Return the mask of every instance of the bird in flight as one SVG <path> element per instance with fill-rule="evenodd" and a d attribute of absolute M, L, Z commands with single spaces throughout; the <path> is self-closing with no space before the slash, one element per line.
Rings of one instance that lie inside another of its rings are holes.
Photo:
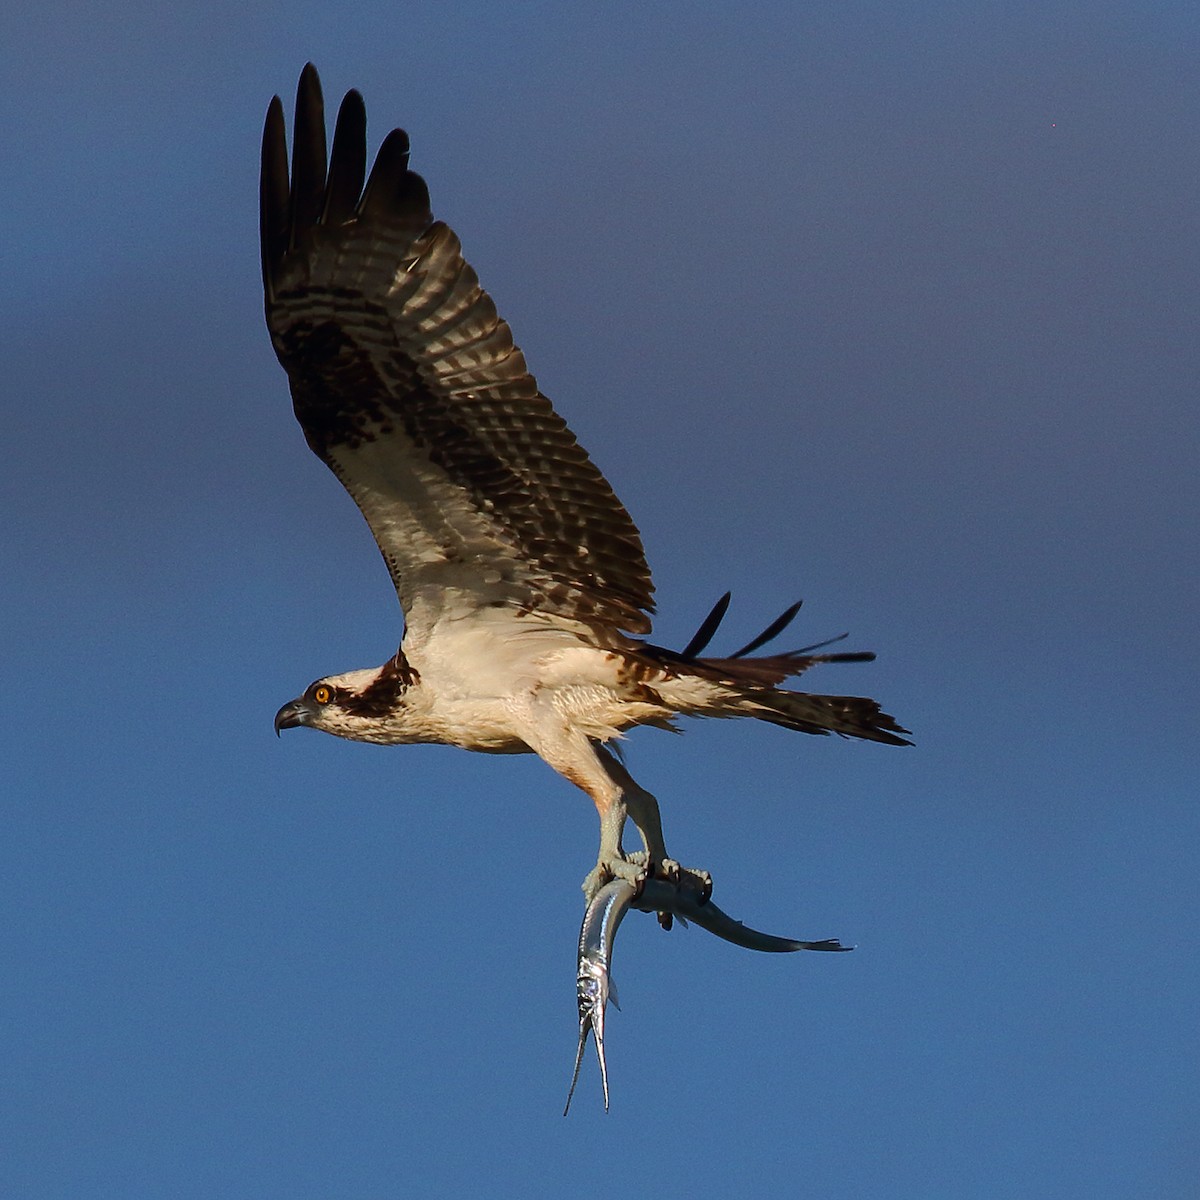
<path fill-rule="evenodd" d="M 346 93 L 328 154 L 318 72 L 309 63 L 299 80 L 290 167 L 282 102 L 271 101 L 263 134 L 260 201 L 262 266 L 267 323 L 306 441 L 358 504 L 385 559 L 404 615 L 401 647 L 383 665 L 322 677 L 276 713 L 275 731 L 300 726 L 375 744 L 443 743 L 486 753 L 534 753 L 591 798 L 600 816 L 600 852 L 583 885 L 590 902 L 609 881 L 664 880 L 708 894 L 707 873 L 683 868 L 667 855 L 656 798 L 634 781 L 611 743 L 636 725 L 671 729 L 677 716 L 754 718 L 802 732 L 907 746 L 904 729 L 869 698 L 802 693 L 779 686 L 816 663 L 871 660 L 870 653 L 816 653 L 829 643 L 785 653 L 755 655 L 796 616 L 796 604 L 740 651 L 723 658 L 702 655 L 729 603 L 724 596 L 684 651 L 669 651 L 646 640 L 654 607 L 651 578 L 637 529 L 611 488 L 536 384 L 508 328 L 462 255 L 457 235 L 432 216 L 427 186 L 409 167 L 409 139 L 399 128 L 386 135 L 368 176 L 365 106 L 357 90 Z M 627 819 L 635 826 L 642 848 L 627 853 L 622 841 Z"/>

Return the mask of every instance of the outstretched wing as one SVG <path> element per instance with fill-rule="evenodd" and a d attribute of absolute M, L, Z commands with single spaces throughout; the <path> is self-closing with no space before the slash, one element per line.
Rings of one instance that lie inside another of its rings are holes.
<path fill-rule="evenodd" d="M 262 146 L 261 235 L 267 322 L 275 350 L 289 377 L 295 412 L 311 448 L 334 472 L 364 513 L 391 573 L 410 630 L 431 627 L 442 614 L 497 604 L 589 625 L 648 632 L 653 589 L 638 531 L 617 497 L 539 389 L 505 323 L 462 255 L 456 235 L 432 217 L 426 184 L 408 168 L 409 142 L 401 129 L 389 133 L 366 180 L 365 106 L 355 90 L 343 99 L 327 163 L 323 99 L 317 73 L 310 63 L 299 78 L 290 180 L 283 106 L 276 96 L 267 113 Z"/>

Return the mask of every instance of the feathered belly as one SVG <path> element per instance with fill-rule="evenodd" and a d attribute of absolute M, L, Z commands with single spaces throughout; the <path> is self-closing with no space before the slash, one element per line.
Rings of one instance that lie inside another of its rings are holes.
<path fill-rule="evenodd" d="M 631 663 L 626 656 L 594 647 L 576 646 L 555 650 L 537 660 L 503 664 L 511 669 L 499 672 L 497 662 L 511 648 L 498 644 L 492 658 L 477 659 L 488 664 L 468 679 L 447 675 L 432 681 L 427 673 L 422 680 L 423 720 L 429 725 L 423 740 L 449 743 L 466 749 L 492 753 L 521 753 L 563 733 L 605 742 L 640 724 L 672 729 L 671 718 L 678 713 L 704 713 L 721 690 L 708 680 L 684 677 Z M 519 681 L 519 687 L 502 691 L 501 683 Z"/>

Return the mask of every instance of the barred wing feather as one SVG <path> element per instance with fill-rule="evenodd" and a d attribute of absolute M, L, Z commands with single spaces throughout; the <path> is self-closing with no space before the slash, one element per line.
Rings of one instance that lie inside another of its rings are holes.
<path fill-rule="evenodd" d="M 449 609 L 464 612 L 491 604 L 538 612 L 572 626 L 646 633 L 649 629 L 653 587 L 637 529 L 612 490 L 538 388 L 505 322 L 463 258 L 456 234 L 432 217 L 425 182 L 408 168 L 408 138 L 400 129 L 387 135 L 366 183 L 365 108 L 357 91 L 343 101 L 328 162 L 321 85 L 311 64 L 300 78 L 290 178 L 282 104 L 276 97 L 268 111 L 263 140 L 260 217 L 267 321 L 277 355 L 289 376 L 295 411 L 311 449 L 330 467 L 362 510 L 387 563 L 410 628 L 433 623 Z"/>

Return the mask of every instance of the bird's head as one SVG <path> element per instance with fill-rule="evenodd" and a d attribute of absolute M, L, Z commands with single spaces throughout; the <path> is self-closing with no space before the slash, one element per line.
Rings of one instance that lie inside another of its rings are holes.
<path fill-rule="evenodd" d="M 404 694 L 415 680 L 415 674 L 404 663 L 402 668 L 393 660 L 383 667 L 348 672 L 319 679 L 311 684 L 300 697 L 285 704 L 276 714 L 274 724 L 277 735 L 285 728 L 309 727 L 352 740 L 389 744 L 405 739 L 400 735 L 405 711 Z"/>

